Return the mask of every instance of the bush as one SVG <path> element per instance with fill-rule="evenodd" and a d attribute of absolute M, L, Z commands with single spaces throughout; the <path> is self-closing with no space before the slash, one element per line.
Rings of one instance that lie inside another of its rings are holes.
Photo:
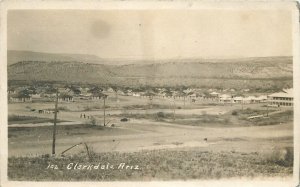
<path fill-rule="evenodd" d="M 165 117 L 165 113 L 162 112 L 158 112 L 157 115 L 158 118 L 164 118 Z"/>
<path fill-rule="evenodd" d="M 57 108 L 59 109 L 57 110 L 64 111 L 69 111 L 69 109 L 65 106 L 61 106 Z"/>
<path fill-rule="evenodd" d="M 16 121 L 31 120 L 35 119 L 38 117 L 31 116 L 27 116 L 13 115 L 9 115 L 8 117 L 8 121 Z"/>
<path fill-rule="evenodd" d="M 119 121 L 124 122 L 126 122 L 130 120 L 127 118 L 123 118 Z"/>
<path fill-rule="evenodd" d="M 238 112 L 236 111 L 232 111 L 232 115 L 238 115 Z"/>
<path fill-rule="evenodd" d="M 294 156 L 293 149 L 292 147 L 287 147 L 283 149 L 276 149 L 272 151 L 270 155 L 268 155 L 266 161 L 270 163 L 274 163 L 280 166 L 288 167 L 292 167 L 293 165 Z"/>
<path fill-rule="evenodd" d="M 225 118 L 223 121 L 224 124 L 229 124 L 230 120 L 229 118 Z"/>
<path fill-rule="evenodd" d="M 96 125 L 97 125 L 96 119 L 92 116 L 90 122 L 90 124 L 95 126 Z"/>

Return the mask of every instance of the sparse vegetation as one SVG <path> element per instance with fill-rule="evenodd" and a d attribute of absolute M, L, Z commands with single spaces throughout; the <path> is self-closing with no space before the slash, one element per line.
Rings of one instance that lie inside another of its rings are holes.
<path fill-rule="evenodd" d="M 200 87 L 213 87 L 218 88 L 223 87 L 248 88 L 262 92 L 269 90 L 276 90 L 292 83 L 292 58 L 288 57 L 278 57 L 276 58 L 267 58 L 247 59 L 242 63 L 237 59 L 231 59 L 231 63 L 212 63 L 206 60 L 201 62 L 197 60 L 190 62 L 188 59 L 185 63 L 179 62 L 166 62 L 158 64 L 154 67 L 152 64 L 124 66 L 106 67 L 108 65 L 98 64 L 87 64 L 65 59 L 62 61 L 42 61 L 42 59 L 34 61 L 22 61 L 22 59 L 8 66 L 8 78 L 10 81 L 19 80 L 24 80 L 31 81 L 35 80 L 54 81 L 58 82 L 62 81 L 82 83 L 84 82 L 132 86 L 141 85 L 140 80 L 148 77 L 148 72 L 157 72 L 155 78 L 147 82 L 147 86 L 162 85 L 167 85 L 172 86 L 183 85 L 187 86 L 196 85 Z M 20 67 L 25 71 L 19 72 Z M 273 72 L 276 71 L 276 74 L 265 72 Z M 285 69 L 280 68 L 283 65 Z M 262 71 L 257 71 L 258 68 Z M 54 72 L 50 74 L 47 72 Z"/>
<path fill-rule="evenodd" d="M 274 163 L 280 166 L 288 167 L 292 167 L 293 166 L 294 156 L 294 152 L 293 147 L 287 147 L 283 149 L 275 148 L 274 149 L 271 153 L 267 154 L 266 157 L 265 162 L 268 163 Z"/>
<path fill-rule="evenodd" d="M 293 170 L 289 160 L 287 164 L 282 164 L 276 161 L 268 160 L 263 154 L 255 153 L 225 152 L 195 151 L 185 151 L 158 150 L 154 151 L 146 151 L 131 153 L 122 153 L 114 152 L 95 154 L 93 153 L 92 159 L 88 159 L 85 152 L 81 155 L 74 155 L 62 158 L 42 157 L 10 157 L 8 160 L 8 176 L 10 180 L 30 180 L 45 181 L 49 180 L 60 181 L 88 181 L 92 180 L 103 181 L 128 180 L 137 180 L 142 181 L 155 180 L 159 180 L 216 179 L 236 177 L 246 177 L 250 178 L 257 177 L 278 177 L 291 176 Z M 116 168 L 121 163 L 125 163 L 128 165 L 139 165 L 139 170 L 100 169 L 96 170 L 67 170 L 66 168 L 69 163 L 90 164 L 96 164 L 100 163 L 104 165 L 108 163 Z M 46 169 L 49 163 L 56 164 L 59 170 Z"/>
<path fill-rule="evenodd" d="M 41 123 L 49 122 L 53 123 L 54 120 L 50 118 L 44 118 L 33 116 L 14 115 L 9 115 L 8 118 L 8 122 L 9 126 L 11 124 L 26 124 L 30 123 L 34 124 Z M 65 122 L 65 120 L 57 120 L 57 122 Z"/>
<path fill-rule="evenodd" d="M 158 112 L 157 115 L 158 118 L 165 118 L 165 113 L 161 112 Z"/>
<path fill-rule="evenodd" d="M 58 109 L 60 111 L 70 111 L 68 107 L 66 106 L 59 106 Z"/>
<path fill-rule="evenodd" d="M 233 112 L 232 110 L 232 115 L 234 115 L 234 116 L 238 115 L 238 113 L 235 109 Z"/>
<path fill-rule="evenodd" d="M 270 115 L 268 116 L 270 117 L 262 118 L 258 118 L 249 120 L 247 121 L 251 121 L 253 124 L 261 126 L 266 125 L 272 125 L 284 123 L 291 122 L 293 121 L 293 111 L 291 110 L 286 110 L 288 111 L 284 111 Z"/>
<path fill-rule="evenodd" d="M 97 125 L 97 121 L 96 121 L 95 117 L 92 116 L 90 122 L 90 124 L 94 126 Z"/>
<path fill-rule="evenodd" d="M 90 111 L 103 109 L 103 106 L 97 105 L 93 105 L 91 106 L 84 106 L 82 111 Z M 110 108 L 110 106 L 106 105 L 105 108 Z"/>

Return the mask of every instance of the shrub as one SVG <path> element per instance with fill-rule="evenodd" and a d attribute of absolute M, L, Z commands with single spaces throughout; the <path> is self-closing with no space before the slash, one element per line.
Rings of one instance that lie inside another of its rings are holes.
<path fill-rule="evenodd" d="M 38 117 L 31 116 L 27 116 L 13 115 L 9 115 L 8 117 L 8 121 L 16 121 L 31 120 L 35 119 Z"/>
<path fill-rule="evenodd" d="M 272 151 L 269 155 L 267 155 L 266 161 L 270 163 L 274 163 L 280 166 L 289 167 L 293 166 L 293 162 L 294 158 L 293 148 L 291 147 L 287 147 L 283 149 L 276 149 Z"/>
<path fill-rule="evenodd" d="M 238 115 L 238 112 L 236 111 L 232 111 L 232 115 Z"/>
<path fill-rule="evenodd" d="M 96 125 L 97 125 L 96 119 L 92 116 L 90 122 L 90 124 L 95 126 Z"/>
<path fill-rule="evenodd" d="M 86 105 L 83 109 L 83 111 L 91 111 L 92 110 L 91 107 L 87 106 Z"/>
<path fill-rule="evenodd" d="M 127 118 L 123 118 L 119 121 L 124 122 L 126 122 L 130 120 Z"/>
<path fill-rule="evenodd" d="M 229 124 L 230 120 L 229 118 L 226 118 L 223 120 L 224 124 Z"/>
<path fill-rule="evenodd" d="M 165 113 L 162 112 L 158 112 L 157 115 L 158 118 L 164 118 L 165 117 Z"/>
<path fill-rule="evenodd" d="M 57 108 L 59 109 L 57 110 L 64 111 L 69 111 L 69 109 L 65 106 L 61 106 Z"/>

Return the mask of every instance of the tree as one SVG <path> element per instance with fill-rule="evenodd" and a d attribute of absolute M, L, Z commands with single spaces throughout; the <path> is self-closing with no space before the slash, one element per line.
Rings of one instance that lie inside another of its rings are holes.
<path fill-rule="evenodd" d="M 104 90 L 103 89 L 97 86 L 92 87 L 91 90 L 90 88 L 88 92 L 90 93 L 94 93 L 92 94 L 96 93 L 100 93 Z"/>

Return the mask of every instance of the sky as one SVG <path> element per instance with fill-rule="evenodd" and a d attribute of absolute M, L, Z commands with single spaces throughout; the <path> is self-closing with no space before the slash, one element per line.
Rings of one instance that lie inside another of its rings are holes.
<path fill-rule="evenodd" d="M 252 57 L 281 56 L 292 56 L 292 16 L 289 10 L 232 10 L 9 10 L 8 15 L 8 32 L 7 45 L 9 50 L 26 50 L 40 52 L 89 54 L 96 55 L 102 58 L 125 59 L 162 59 L 229 58 Z"/>

